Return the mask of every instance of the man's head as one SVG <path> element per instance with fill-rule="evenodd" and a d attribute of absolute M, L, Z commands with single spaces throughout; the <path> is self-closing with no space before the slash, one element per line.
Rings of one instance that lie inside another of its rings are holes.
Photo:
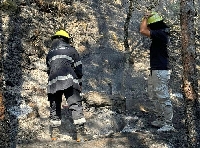
<path fill-rule="evenodd" d="M 51 38 L 52 40 L 58 38 L 62 38 L 68 43 L 72 42 L 71 41 L 71 38 L 68 32 L 67 32 L 63 30 L 60 30 L 56 32 Z"/>
<path fill-rule="evenodd" d="M 168 27 L 164 22 L 162 16 L 161 16 L 156 12 L 151 12 L 151 16 L 148 18 L 147 23 L 148 27 L 152 30 L 154 30 L 168 28 Z"/>
<path fill-rule="evenodd" d="M 151 12 L 151 16 L 149 17 L 147 21 L 147 25 L 149 25 L 153 23 L 155 23 L 163 20 L 163 18 L 156 12 Z"/>

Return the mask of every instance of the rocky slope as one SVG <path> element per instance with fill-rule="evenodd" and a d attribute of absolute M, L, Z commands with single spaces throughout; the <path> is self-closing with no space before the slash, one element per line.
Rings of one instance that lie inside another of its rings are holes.
<path fill-rule="evenodd" d="M 5 0 L 1 2 L 1 15 L 0 22 L 1 46 L 3 86 L 3 94 L 6 105 L 6 120 L 1 122 L 1 147 L 16 147 L 20 148 L 25 147 L 65 147 L 69 146 L 76 147 L 121 147 L 148 147 L 152 148 L 159 147 L 165 148 L 174 147 L 185 147 L 184 115 L 183 100 L 181 93 L 181 77 L 182 73 L 180 47 L 180 38 L 179 13 L 178 1 L 147 1 L 134 2 L 134 7 L 128 29 L 128 35 L 129 51 L 125 51 L 124 44 L 125 33 L 124 28 L 127 13 L 130 12 L 129 1 L 125 0 L 117 0 L 113 1 L 105 0 L 82 1 L 59 0 L 30 0 L 26 1 L 20 0 L 13 1 L 9 0 Z M 45 58 L 51 43 L 50 37 L 60 28 L 63 28 L 70 32 L 73 38 L 73 45 L 79 52 L 81 56 L 84 68 L 83 87 L 83 94 L 84 111 L 88 122 L 86 123 L 88 133 L 92 135 L 94 140 L 81 144 L 73 141 L 74 129 L 68 110 L 63 107 L 62 112 L 63 118 L 62 122 L 60 140 L 51 142 L 50 136 L 48 119 L 49 113 L 49 106 L 46 93 L 47 76 L 46 71 Z M 149 53 L 148 49 L 150 42 L 148 39 L 140 35 L 138 31 L 140 22 L 144 11 L 153 8 L 159 11 L 166 19 L 167 23 L 171 25 L 172 31 L 170 48 L 170 58 L 172 67 L 171 90 L 171 96 L 174 106 L 175 112 L 174 125 L 178 132 L 168 133 L 164 135 L 156 133 L 156 129 L 150 126 L 149 122 L 153 120 L 152 105 L 147 96 L 147 83 L 149 60 Z M 198 72 L 199 70 L 199 43 L 197 43 L 197 48 Z"/>

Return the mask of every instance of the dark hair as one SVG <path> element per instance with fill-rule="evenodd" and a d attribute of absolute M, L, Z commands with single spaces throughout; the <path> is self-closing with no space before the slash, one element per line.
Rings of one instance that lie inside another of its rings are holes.
<path fill-rule="evenodd" d="M 164 20 L 153 23 L 149 24 L 148 26 L 151 30 L 155 30 L 169 28 L 169 26 L 165 25 L 167 24 L 162 21 Z"/>

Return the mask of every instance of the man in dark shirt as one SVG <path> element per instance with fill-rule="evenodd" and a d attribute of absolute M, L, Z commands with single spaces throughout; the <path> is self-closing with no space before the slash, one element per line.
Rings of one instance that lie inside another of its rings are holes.
<path fill-rule="evenodd" d="M 145 14 L 140 25 L 140 33 L 147 37 L 151 38 L 152 42 L 150 48 L 150 75 L 148 81 L 148 90 L 149 96 L 152 100 L 155 106 L 156 116 L 157 114 L 157 119 L 151 123 L 154 126 L 159 127 L 158 132 L 167 131 L 173 131 L 174 129 L 172 122 L 173 114 L 172 104 L 170 98 L 168 86 L 168 82 L 170 78 L 169 61 L 167 46 L 169 41 L 169 27 L 164 23 L 162 18 L 158 13 L 154 12 L 150 12 Z"/>
<path fill-rule="evenodd" d="M 48 100 L 50 103 L 50 119 L 51 125 L 56 126 L 61 125 L 61 109 L 62 95 L 64 94 L 70 110 L 71 110 L 74 123 L 76 125 L 78 137 L 77 138 L 78 142 L 81 134 L 83 134 L 85 119 L 83 113 L 83 109 L 80 95 L 82 82 L 80 81 L 83 75 L 82 72 L 82 63 L 79 57 L 79 55 L 76 49 L 70 45 L 71 38 L 67 32 L 63 30 L 58 30 L 52 37 L 52 44 L 50 49 L 46 57 L 46 62 L 48 70 L 47 69 L 48 77 L 48 87 L 47 85 Z"/>

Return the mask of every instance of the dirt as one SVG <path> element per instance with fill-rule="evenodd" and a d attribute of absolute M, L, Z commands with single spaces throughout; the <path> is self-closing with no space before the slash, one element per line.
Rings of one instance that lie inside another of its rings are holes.
<path fill-rule="evenodd" d="M 75 133 L 75 130 L 73 126 L 72 122 L 70 118 L 70 113 L 64 109 L 62 111 L 64 118 L 61 128 L 61 134 L 66 136 L 64 140 L 64 136 L 60 139 L 53 141 L 48 135 L 46 139 L 35 139 L 31 141 L 27 141 L 27 144 L 24 140 L 21 144 L 17 144 L 17 148 L 30 148 L 35 147 L 39 148 L 56 147 L 65 147 L 84 148 L 88 147 L 101 148 L 178 148 L 182 148 L 186 147 L 187 142 L 186 141 L 186 134 L 184 128 L 184 111 L 182 106 L 177 106 L 173 100 L 174 108 L 174 116 L 173 123 L 176 130 L 174 132 L 170 132 L 158 133 L 156 128 L 151 126 L 150 122 L 154 120 L 155 116 L 152 111 L 152 104 L 148 98 L 142 98 L 140 99 L 132 99 L 132 101 L 129 100 L 129 105 L 133 107 L 129 109 L 129 113 L 116 114 L 115 119 L 118 120 L 120 119 L 125 121 L 121 123 L 121 128 L 116 129 L 115 131 L 108 134 L 109 131 L 102 134 L 97 135 L 100 129 L 95 128 L 94 123 L 103 118 L 97 118 L 97 113 L 101 114 L 98 109 L 92 113 L 85 110 L 86 117 L 88 121 L 87 128 L 89 133 L 95 137 L 92 140 L 84 142 L 79 143 L 72 139 Z M 107 113 L 112 110 L 100 109 L 106 111 L 104 114 L 110 115 Z M 180 100 L 182 98 L 175 98 Z M 93 124 L 88 124 L 92 122 Z M 96 134 L 96 138 L 94 135 Z M 106 126 L 103 127 L 107 128 Z"/>

